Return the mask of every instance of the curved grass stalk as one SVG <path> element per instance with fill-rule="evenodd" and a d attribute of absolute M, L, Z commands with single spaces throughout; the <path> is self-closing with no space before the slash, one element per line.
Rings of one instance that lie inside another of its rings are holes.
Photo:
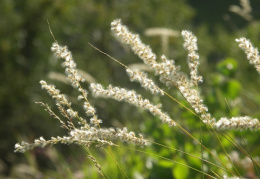
<path fill-rule="evenodd" d="M 124 179 L 124 175 L 127 179 L 129 179 L 129 177 L 127 175 L 123 170 L 122 168 L 121 170 L 121 168 L 118 164 L 112 151 L 110 147 L 108 148 L 109 150 L 109 152 L 105 150 L 107 154 L 109 154 L 112 158 L 115 163 L 116 163 L 117 167 L 120 172 L 121 175 Z"/>

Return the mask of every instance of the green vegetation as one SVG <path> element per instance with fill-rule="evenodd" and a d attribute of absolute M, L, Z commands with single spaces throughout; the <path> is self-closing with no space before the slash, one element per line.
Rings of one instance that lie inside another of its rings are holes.
<path fill-rule="evenodd" d="M 200 86 L 202 95 L 210 113 L 215 117 L 249 116 L 260 119 L 259 105 L 260 107 L 259 77 L 253 65 L 249 64 L 243 52 L 238 46 L 234 39 L 244 36 L 252 41 L 256 47 L 260 47 L 259 34 L 260 25 L 259 2 L 251 1 L 252 13 L 252 19 L 249 20 L 229 10 L 230 5 L 239 5 L 239 1 L 218 1 L 214 2 L 202 1 L 165 0 L 161 1 L 152 0 L 148 1 L 105 1 L 31 0 L 20 1 L 10 0 L 1 0 L 0 9 L 3 15 L 0 21 L 0 66 L 1 70 L 0 107 L 1 111 L 0 140 L 0 177 L 27 178 L 39 178 L 43 176 L 47 178 L 99 178 L 100 176 L 94 162 L 88 159 L 86 150 L 78 146 L 60 144 L 50 148 L 37 148 L 24 154 L 14 153 L 14 144 L 22 140 L 33 142 L 35 138 L 67 135 L 67 131 L 60 128 L 58 122 L 34 102 L 41 101 L 48 104 L 56 113 L 55 104 L 49 95 L 40 88 L 39 80 L 44 80 L 53 84 L 68 96 L 80 113 L 85 114 L 81 104 L 77 104 L 77 92 L 71 86 L 49 77 L 52 72 L 64 73 L 60 66 L 60 59 L 56 60 L 50 50 L 53 40 L 47 23 L 48 19 L 56 39 L 63 45 L 68 45 L 77 64 L 77 68 L 88 73 L 98 82 L 106 86 L 110 84 L 136 90 L 156 104 L 161 102 L 164 110 L 177 122 L 213 152 L 217 152 L 219 158 L 225 163 L 229 163 L 221 147 L 199 119 L 177 103 L 165 97 L 161 98 L 152 95 L 142 89 L 139 84 L 130 82 L 124 68 L 90 46 L 89 42 L 128 66 L 141 62 L 139 58 L 133 54 L 127 45 L 121 45 L 110 32 L 110 22 L 118 17 L 128 26 L 130 30 L 139 34 L 143 42 L 150 45 L 154 52 L 160 57 L 163 51 L 160 37 L 150 37 L 144 35 L 147 28 L 160 27 L 176 30 L 180 32 L 184 29 L 190 30 L 197 36 L 200 59 L 199 73 L 204 77 L 204 81 Z M 129 130 L 141 133 L 148 139 L 166 146 L 153 145 L 142 148 L 118 142 L 120 147 L 111 146 L 115 160 L 108 148 L 101 149 L 93 147 L 89 149 L 101 167 L 104 174 L 112 178 L 120 178 L 124 176 L 117 167 L 116 162 L 129 178 L 137 178 L 142 176 L 146 178 L 202 178 L 202 174 L 176 162 L 182 163 L 199 170 L 203 167 L 204 172 L 214 175 L 212 171 L 222 176 L 227 173 L 220 169 L 180 152 L 166 148 L 171 147 L 201 157 L 214 163 L 219 163 L 181 130 L 161 123 L 159 119 L 150 114 L 127 104 L 108 99 L 90 98 L 90 103 L 98 110 L 99 117 L 103 119 L 102 127 L 120 127 L 126 126 Z M 245 167 L 246 162 L 245 155 L 228 141 L 229 135 L 254 157 L 260 156 L 259 131 L 221 131 L 219 136 L 228 154 L 241 157 L 234 163 L 241 175 L 253 178 L 258 176 L 256 169 L 251 163 Z M 183 71 L 189 73 L 186 58 L 187 53 L 183 48 L 183 39 L 179 37 L 171 37 L 169 41 L 169 59 L 174 59 L 177 64 L 182 66 Z M 175 88 L 169 89 L 163 89 L 187 107 L 187 103 Z M 161 84 L 157 78 L 153 77 L 157 84 Z M 162 156 L 172 160 L 164 160 Z M 88 88 L 88 81 L 84 87 Z"/>

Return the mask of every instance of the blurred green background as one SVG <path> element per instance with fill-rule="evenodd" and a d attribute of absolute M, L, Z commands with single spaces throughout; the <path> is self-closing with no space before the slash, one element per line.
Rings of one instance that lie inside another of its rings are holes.
<path fill-rule="evenodd" d="M 99 178 L 97 171 L 91 162 L 86 157 L 86 152 L 78 146 L 70 146 L 58 145 L 54 148 L 38 149 L 21 154 L 13 152 L 15 143 L 25 140 L 32 142 L 36 138 L 43 136 L 47 139 L 53 136 L 65 136 L 67 132 L 60 128 L 57 120 L 51 118 L 36 102 L 41 101 L 47 103 L 55 110 L 55 103 L 40 86 L 39 81 L 44 80 L 54 84 L 74 102 L 77 109 L 83 114 L 82 105 L 76 101 L 77 93 L 71 86 L 50 78 L 53 72 L 64 73 L 60 65 L 61 60 L 56 60 L 50 50 L 53 41 L 47 22 L 47 18 L 58 42 L 69 47 L 79 68 L 92 76 L 96 81 L 105 85 L 111 84 L 128 88 L 134 88 L 155 103 L 161 102 L 168 113 L 178 122 L 196 137 L 200 137 L 200 123 L 198 119 L 167 97 L 161 98 L 148 94 L 135 83 L 131 83 L 125 73 L 124 68 L 92 48 L 88 43 L 92 44 L 125 64 L 130 65 L 142 62 L 131 51 L 129 47 L 121 44 L 114 38 L 110 31 L 110 24 L 112 20 L 119 18 L 134 32 L 140 34 L 142 40 L 151 46 L 154 51 L 159 57 L 164 50 L 159 36 L 152 37 L 144 35 L 147 28 L 161 27 L 180 31 L 184 29 L 190 30 L 197 36 L 201 63 L 199 70 L 204 79 L 201 89 L 205 102 L 214 117 L 248 115 L 260 118 L 260 78 L 253 66 L 249 65 L 245 55 L 233 39 L 244 36 L 252 40 L 255 46 L 260 48 L 260 0 L 251 0 L 252 18 L 248 19 L 230 11 L 230 6 L 235 5 L 241 7 L 238 0 L 221 1 L 193 0 L 152 0 L 148 1 L 130 0 L 82 1 L 78 0 L 0 0 L 0 7 L 1 16 L 0 21 L 0 130 L 0 177 L 21 178 L 83 178 Z M 200 146 L 194 145 L 192 140 L 179 130 L 162 125 L 160 121 L 145 111 L 141 111 L 132 106 L 111 100 L 95 99 L 90 96 L 90 100 L 97 109 L 99 116 L 104 120 L 103 127 L 121 127 L 125 126 L 138 133 L 143 133 L 145 137 L 169 146 L 200 156 Z M 191 176 L 201 178 L 200 174 L 180 165 L 164 161 L 158 158 L 129 149 L 121 147 L 113 149 L 118 163 L 130 178 L 187 178 Z M 173 159 L 199 169 L 202 165 L 199 161 L 162 147 L 152 146 L 142 150 Z M 174 59 L 187 73 L 186 53 L 182 46 L 183 41 L 181 37 L 171 37 L 168 44 L 169 51 L 167 57 Z M 104 150 L 93 147 L 92 151 L 104 170 L 110 178 L 122 178 L 114 162 Z M 238 140 L 246 139 L 250 151 L 253 156 L 260 156 L 259 132 L 246 131 L 229 133 Z M 216 147 L 206 129 L 202 139 L 206 146 L 217 151 L 221 148 Z M 178 94 L 176 89 L 168 89 L 162 86 L 166 91 L 185 104 L 184 100 Z M 223 143 L 229 152 L 235 150 L 229 142 Z M 244 176 L 253 171 L 240 167 L 241 172 Z M 205 171 L 210 172 L 209 168 L 205 164 Z M 83 87 L 88 88 L 88 83 Z M 154 78 L 159 84 L 158 79 Z"/>

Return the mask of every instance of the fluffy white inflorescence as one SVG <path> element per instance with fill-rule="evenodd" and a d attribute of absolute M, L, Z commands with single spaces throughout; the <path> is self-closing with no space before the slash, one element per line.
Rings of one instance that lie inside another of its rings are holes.
<path fill-rule="evenodd" d="M 102 123 L 102 120 L 97 118 L 97 116 L 95 115 L 90 119 L 90 123 L 94 126 L 96 127 L 100 127 L 99 124 Z"/>
<path fill-rule="evenodd" d="M 173 60 L 169 60 L 164 56 L 161 57 L 162 63 L 156 62 L 156 56 L 152 51 L 150 47 L 142 43 L 138 35 L 131 33 L 126 26 L 122 25 L 120 20 L 116 20 L 111 23 L 111 31 L 124 43 L 129 44 L 134 53 L 154 70 L 155 74 L 160 76 L 160 80 L 165 83 L 167 87 L 177 87 L 183 96 L 192 107 L 196 113 L 201 115 L 202 120 L 206 123 L 210 123 L 214 127 L 218 129 L 259 129 L 260 123 L 258 119 L 253 119 L 247 116 L 243 117 L 233 117 L 230 119 L 224 117 L 217 121 L 207 112 L 208 108 L 204 105 L 197 89 L 193 89 L 193 85 L 198 86 L 198 82 L 202 81 L 202 77 L 198 75 L 197 71 L 199 63 L 199 56 L 196 51 L 198 50 L 197 43 L 197 39 L 190 31 L 182 31 L 182 35 L 184 39 L 184 48 L 188 50 L 188 63 L 190 70 L 191 81 L 181 72 L 180 67 L 175 65 Z M 141 134 L 137 138 L 134 132 L 128 132 L 127 128 L 119 129 L 111 129 L 97 128 L 102 121 L 95 116 L 96 111 L 87 100 L 87 91 L 81 88 L 80 83 L 85 80 L 79 75 L 74 61 L 71 54 L 66 47 L 59 46 L 58 43 L 53 43 L 51 50 L 55 53 L 56 56 L 65 59 L 61 66 L 65 67 L 65 71 L 71 84 L 81 92 L 78 99 L 85 99 L 83 108 L 85 109 L 87 115 L 91 117 L 90 122 L 92 127 L 88 126 L 84 118 L 79 117 L 77 112 L 72 109 L 71 105 L 63 94 L 52 85 L 48 85 L 45 81 L 41 80 L 40 84 L 56 101 L 56 103 L 62 115 L 68 118 L 78 118 L 84 127 L 76 129 L 72 122 L 68 120 L 69 126 L 67 129 L 71 130 L 70 135 L 61 137 L 53 137 L 49 140 L 46 140 L 42 137 L 35 139 L 34 143 L 30 144 L 25 142 L 15 144 L 15 152 L 23 152 L 38 147 L 44 147 L 48 145 L 53 145 L 58 143 L 69 144 L 73 143 L 89 147 L 94 142 L 97 146 L 110 145 L 114 145 L 111 141 L 106 140 L 118 139 L 138 145 L 143 146 L 148 144 Z M 113 87 L 109 85 L 108 89 L 104 89 L 101 85 L 92 83 L 90 86 L 93 93 L 96 96 L 113 98 L 119 101 L 124 101 L 143 109 L 149 110 L 154 115 L 159 117 L 164 123 L 168 123 L 171 127 L 177 125 L 169 116 L 160 109 L 160 105 L 152 105 L 148 99 L 144 99 L 134 91 L 130 91 L 123 88 Z M 138 81 L 144 88 L 148 89 L 154 94 L 164 94 L 154 83 L 152 80 L 148 79 L 146 74 L 134 69 L 126 69 L 131 81 Z M 244 50 L 250 63 L 254 65 L 260 74 L 260 59 L 258 49 L 253 47 L 252 43 L 245 38 L 235 39 L 239 43 L 239 47 Z M 56 116 L 48 107 L 50 114 Z M 66 124 L 57 117 L 62 124 Z M 228 178 L 226 175 L 222 177 Z"/>
<path fill-rule="evenodd" d="M 62 58 L 65 60 L 62 64 L 62 65 L 65 69 L 65 73 L 66 73 L 69 80 L 72 86 L 78 89 L 79 93 L 80 91 L 82 95 L 80 95 L 78 96 L 78 100 L 85 99 L 86 101 L 84 104 L 83 108 L 85 109 L 87 115 L 90 116 L 94 116 L 95 114 L 95 110 L 93 106 L 88 102 L 87 96 L 88 92 L 81 87 L 80 82 L 84 82 L 85 80 L 78 74 L 78 70 L 76 68 L 76 64 L 73 59 L 71 53 L 66 46 L 63 47 L 61 46 L 57 43 L 53 43 L 51 50 L 56 53 L 55 54 L 57 57 Z M 77 115 L 70 110 L 68 112 L 69 116 L 74 117 Z M 79 117 L 80 120 L 82 124 L 84 124 L 87 126 L 86 122 L 82 121 L 82 118 Z"/>
<path fill-rule="evenodd" d="M 142 59 L 144 63 L 148 65 L 154 70 L 156 75 L 160 75 L 161 81 L 165 83 L 169 87 L 176 85 L 176 84 L 180 78 L 184 78 L 180 71 L 180 68 L 175 66 L 173 61 L 167 60 L 165 56 L 162 56 L 162 59 L 163 63 L 157 63 L 156 60 L 156 55 L 153 53 L 151 48 L 143 43 L 142 42 L 139 36 L 136 34 L 131 33 L 126 26 L 121 24 L 121 19 L 116 19 L 118 20 L 114 20 L 111 24 L 111 30 L 114 34 L 114 35 L 120 39 L 122 43 L 129 44 L 133 52 L 138 55 L 140 59 Z"/>
<path fill-rule="evenodd" d="M 20 145 L 19 143 L 15 144 L 15 152 L 19 152 L 23 153 L 27 151 L 27 150 L 31 150 L 36 147 L 40 147 L 43 148 L 49 145 L 51 146 L 58 143 L 67 144 L 72 144 L 72 143 L 85 146 L 90 146 L 93 142 L 94 141 L 79 140 L 77 139 L 73 136 L 66 136 L 60 137 L 58 136 L 57 138 L 53 137 L 52 136 L 50 140 L 46 140 L 42 137 L 38 138 L 40 139 L 35 139 L 34 143 L 30 144 L 26 142 L 22 142 Z"/>
<path fill-rule="evenodd" d="M 197 39 L 191 32 L 185 31 L 182 32 L 185 41 L 184 46 L 189 52 L 188 57 L 188 63 L 191 70 L 191 83 L 187 78 L 180 70 L 180 67 L 175 65 L 173 60 L 169 60 L 163 55 L 161 58 L 163 62 L 158 64 L 156 61 L 156 55 L 152 51 L 150 47 L 142 43 L 138 35 L 136 35 L 130 32 L 127 27 L 121 24 L 121 20 L 114 20 L 111 24 L 111 29 L 114 34 L 124 43 L 129 44 L 134 53 L 138 55 L 140 59 L 142 59 L 146 65 L 147 64 L 155 71 L 155 75 L 159 75 L 161 81 L 169 87 L 176 86 L 185 98 L 190 104 L 197 114 L 200 114 L 202 119 L 204 123 L 212 123 L 216 120 L 208 113 L 208 109 L 203 103 L 203 101 L 197 89 L 192 89 L 193 84 L 197 85 L 198 82 L 202 81 L 202 77 L 197 74 L 198 61 L 199 57 L 196 52 L 197 48 Z"/>
<path fill-rule="evenodd" d="M 60 90 L 56 89 L 54 85 L 49 85 L 43 80 L 41 80 L 40 83 L 42 88 L 46 90 L 49 94 L 50 96 L 56 100 L 56 104 L 62 113 L 71 118 L 79 118 L 79 119 L 81 122 L 87 126 L 87 124 L 84 119 L 84 122 L 83 119 L 78 117 L 78 112 L 73 110 L 71 107 L 71 104 L 63 94 L 60 94 Z M 69 108 L 67 109 L 63 108 L 65 107 Z"/>
<path fill-rule="evenodd" d="M 76 68 L 76 64 L 73 59 L 71 53 L 66 46 L 63 47 L 56 43 L 53 43 L 52 47 L 51 48 L 52 51 L 56 53 L 55 54 L 58 58 L 62 58 L 66 61 L 62 63 L 62 66 L 65 67 L 65 72 L 67 75 L 69 80 L 73 87 L 78 88 L 79 86 L 79 82 L 82 81 L 82 82 L 85 81 L 78 73 L 77 69 Z"/>
<path fill-rule="evenodd" d="M 162 111 L 159 106 L 153 105 L 152 105 L 148 99 L 143 99 L 141 95 L 135 94 L 137 93 L 133 90 L 130 91 L 123 88 L 113 87 L 110 85 L 109 84 L 108 89 L 104 89 L 101 84 L 90 83 L 90 88 L 94 95 L 98 97 L 112 98 L 119 101 L 124 101 L 134 105 L 143 109 L 149 110 L 152 114 L 159 117 L 164 123 L 168 123 L 170 126 L 174 126 L 176 125 L 175 123 L 166 113 L 162 112 Z"/>
<path fill-rule="evenodd" d="M 142 42 L 139 36 L 139 35 L 131 33 L 126 26 L 122 25 L 120 19 L 116 20 L 114 20 L 111 24 L 111 30 L 114 34 L 117 37 L 122 41 L 120 42 L 130 45 L 131 48 L 134 53 L 138 55 L 141 60 L 143 60 L 144 63 L 148 65 L 154 70 L 156 75 L 160 75 L 160 80 L 166 84 L 169 87 L 175 86 L 177 81 L 180 77 L 178 76 L 184 76 L 179 72 L 180 68 L 173 65 L 174 61 L 167 60 L 165 56 L 162 56 L 162 59 L 163 63 L 157 63 L 156 60 L 156 55 L 153 53 L 151 48 L 143 43 Z"/>
<path fill-rule="evenodd" d="M 91 129 L 75 129 L 71 131 L 69 136 L 57 137 L 58 138 L 52 137 L 50 140 L 46 140 L 42 137 L 38 138 L 40 139 L 35 139 L 34 143 L 30 144 L 26 142 L 19 143 L 15 144 L 15 152 L 19 152 L 23 153 L 28 150 L 30 150 L 36 147 L 40 147 L 43 148 L 49 145 L 53 145 L 58 143 L 67 144 L 76 144 L 85 146 L 90 147 L 94 142 L 98 148 L 99 147 L 106 145 L 116 145 L 110 141 L 106 141 L 108 140 L 112 140 L 119 139 L 125 142 L 132 143 L 142 147 L 148 144 L 147 139 L 146 141 L 140 133 L 139 136 L 140 137 L 136 137 L 134 132 L 129 132 L 128 133 L 127 128 L 119 129 L 116 130 L 112 128 L 106 129 L 98 129 L 94 127 L 89 128 Z"/>
<path fill-rule="evenodd" d="M 42 137 L 38 138 L 40 139 L 35 139 L 34 143 L 30 144 L 26 142 L 19 143 L 15 144 L 15 152 L 19 152 L 23 153 L 28 150 L 30 150 L 36 147 L 40 147 L 43 148 L 47 146 L 48 145 L 53 145 L 58 143 L 67 144 L 76 144 L 85 146 L 89 147 L 91 144 L 95 143 L 97 147 L 100 147 L 104 145 L 115 145 L 110 141 L 106 141 L 108 140 L 112 140 L 119 139 L 125 142 L 132 143 L 142 147 L 148 144 L 147 139 L 146 141 L 140 133 L 139 136 L 140 137 L 136 137 L 134 132 L 128 132 L 127 128 L 120 129 L 116 129 L 116 130 L 112 128 L 106 129 L 98 129 L 94 127 L 89 128 L 91 129 L 75 129 L 71 131 L 69 136 L 57 137 L 58 138 L 53 137 L 49 140 L 46 140 Z"/>
<path fill-rule="evenodd" d="M 143 146 L 147 145 L 147 141 L 145 140 L 141 134 L 139 134 L 139 137 L 136 137 L 134 132 L 128 132 L 127 128 L 120 129 L 116 129 L 116 130 L 112 128 L 106 129 L 102 128 L 98 129 L 94 127 L 93 127 L 88 130 L 76 129 L 70 132 L 71 136 L 74 136 L 76 139 L 81 140 L 95 141 L 100 140 L 112 140 L 119 139 L 125 142 L 132 143 L 139 146 L 143 147 Z"/>
<path fill-rule="evenodd" d="M 197 113 L 202 115 L 203 120 L 204 118 L 204 122 L 210 121 L 214 120 L 209 117 L 210 115 L 207 113 L 208 109 L 203 103 L 203 101 L 201 98 L 197 89 L 192 89 L 192 85 L 184 74 L 180 71 L 180 67 L 179 66 L 175 66 L 174 61 L 170 60 L 169 60 L 164 56 L 161 57 L 161 58 L 163 62 L 158 64 L 154 65 L 155 73 L 160 75 L 160 78 L 162 82 L 166 83 L 166 85 L 171 86 L 173 85 L 177 87 L 183 96 L 192 107 L 195 111 Z M 206 118 L 203 116 L 207 116 Z"/>
<path fill-rule="evenodd" d="M 59 143 L 70 145 L 71 144 L 78 144 L 78 145 L 90 147 L 94 142 L 98 144 L 95 146 L 100 147 L 106 145 L 115 145 L 110 141 L 108 141 L 97 139 L 97 141 L 92 141 L 76 139 L 75 136 L 68 136 L 60 137 L 58 136 L 57 138 L 53 137 L 49 140 L 45 141 L 36 139 L 34 143 L 32 144 L 28 144 L 30 143 L 23 142 L 20 144 L 16 144 L 15 147 L 15 152 L 19 152 L 23 153 L 28 150 L 30 150 L 36 147 L 42 147 L 42 148 L 48 145 L 53 145 Z M 37 140 L 39 141 L 36 141 Z"/>
<path fill-rule="evenodd" d="M 196 86 L 198 85 L 198 82 L 202 82 L 202 76 L 199 76 L 197 71 L 199 63 L 199 55 L 195 52 L 198 50 L 197 43 L 197 37 L 192 34 L 192 32 L 184 30 L 183 32 L 182 30 L 182 35 L 184 39 L 184 48 L 188 50 L 188 65 L 190 69 L 191 81 L 192 84 Z"/>
<path fill-rule="evenodd" d="M 136 81 L 140 83 L 142 87 L 148 90 L 153 94 L 157 94 L 164 95 L 164 92 L 158 88 L 152 80 L 148 78 L 146 73 L 139 71 L 141 70 L 136 69 L 132 69 L 128 68 L 127 70 L 126 68 L 126 71 L 128 75 L 129 76 L 131 81 Z"/>
<path fill-rule="evenodd" d="M 58 143 L 69 144 L 73 143 L 89 147 L 93 142 L 98 147 L 105 145 L 114 145 L 111 141 L 107 141 L 107 139 L 120 139 L 123 141 L 132 143 L 143 147 L 147 142 L 141 134 L 137 138 L 134 132 L 128 132 L 126 128 L 114 130 L 115 129 L 107 129 L 97 128 L 102 121 L 102 120 L 97 118 L 95 108 L 88 102 L 87 95 L 87 91 L 83 89 L 80 84 L 81 81 L 85 81 L 78 75 L 76 68 L 76 64 L 72 58 L 71 52 L 69 52 L 66 46 L 64 47 L 59 46 L 57 43 L 54 43 L 52 47 L 52 51 L 54 51 L 57 57 L 60 57 L 66 60 L 61 64 L 65 67 L 65 71 L 73 87 L 77 88 L 82 94 L 78 96 L 78 100 L 85 99 L 83 107 L 85 110 L 87 115 L 92 117 L 90 120 L 90 122 L 93 127 L 90 128 L 86 121 L 82 117 L 78 116 L 78 113 L 71 108 L 71 105 L 63 94 L 59 94 L 61 92 L 52 85 L 48 85 L 45 81 L 41 80 L 40 83 L 45 90 L 56 100 L 56 103 L 62 114 L 70 119 L 75 117 L 79 119 L 81 124 L 85 126 L 80 129 L 76 129 L 72 122 L 69 122 L 70 127 L 68 129 L 73 129 L 68 136 L 54 138 L 53 136 L 50 140 L 46 140 L 42 137 L 34 141 L 34 143 L 30 144 L 26 142 L 18 143 L 15 146 L 15 152 L 24 152 L 32 149 L 36 147 L 44 147 L 48 145 L 53 145 Z M 151 84 L 145 86 L 151 87 Z M 68 109 L 63 108 L 67 107 Z"/>
<path fill-rule="evenodd" d="M 79 114 L 75 111 L 71 109 L 67 109 L 67 114 L 68 112 L 69 117 L 74 118 L 76 118 L 78 115 Z"/>
<path fill-rule="evenodd" d="M 254 65 L 258 73 L 260 73 L 260 58 L 258 48 L 255 48 L 251 42 L 251 41 L 243 37 L 239 39 L 235 39 L 237 40 L 235 41 L 239 43 L 239 47 L 244 50 L 244 51 L 247 56 L 248 61 L 249 59 L 249 63 Z"/>
<path fill-rule="evenodd" d="M 130 45 L 133 52 L 139 56 L 139 58 L 143 60 L 145 64 L 147 64 L 151 66 L 156 63 L 156 56 L 152 51 L 150 47 L 142 43 L 142 42 L 140 39 L 139 35 L 131 33 L 126 26 L 121 24 L 121 20 L 119 19 L 112 21 L 111 26 L 111 30 L 115 35 L 117 37 L 124 43 Z"/>
<path fill-rule="evenodd" d="M 84 106 L 83 107 L 86 112 L 87 115 L 90 116 L 94 116 L 96 112 L 94 107 L 88 102 L 86 102 L 88 101 L 84 102 Z"/>
<path fill-rule="evenodd" d="M 230 119 L 229 119 L 225 117 L 219 119 L 214 125 L 217 129 L 242 129 L 240 130 L 247 129 L 259 129 L 260 125 L 260 123 L 258 119 L 252 119 L 251 117 L 245 116 L 243 117 L 233 117 Z"/>
<path fill-rule="evenodd" d="M 60 90 L 56 89 L 54 85 L 48 85 L 46 81 L 42 80 L 40 82 L 42 89 L 44 89 L 48 92 L 50 96 L 56 100 L 56 104 L 60 106 L 60 105 L 71 106 L 71 105 L 63 94 L 60 94 Z"/>

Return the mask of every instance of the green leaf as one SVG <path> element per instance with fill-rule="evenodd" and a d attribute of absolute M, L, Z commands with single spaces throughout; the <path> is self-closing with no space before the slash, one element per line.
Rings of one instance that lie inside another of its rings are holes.
<path fill-rule="evenodd" d="M 168 168 L 172 168 L 174 164 L 174 162 L 172 161 L 160 160 L 158 163 L 158 165 L 162 166 L 160 167 Z"/>
<path fill-rule="evenodd" d="M 236 80 L 232 80 L 228 81 L 224 86 L 225 93 L 229 98 L 233 99 L 236 98 L 239 94 L 241 90 L 241 84 Z"/>

